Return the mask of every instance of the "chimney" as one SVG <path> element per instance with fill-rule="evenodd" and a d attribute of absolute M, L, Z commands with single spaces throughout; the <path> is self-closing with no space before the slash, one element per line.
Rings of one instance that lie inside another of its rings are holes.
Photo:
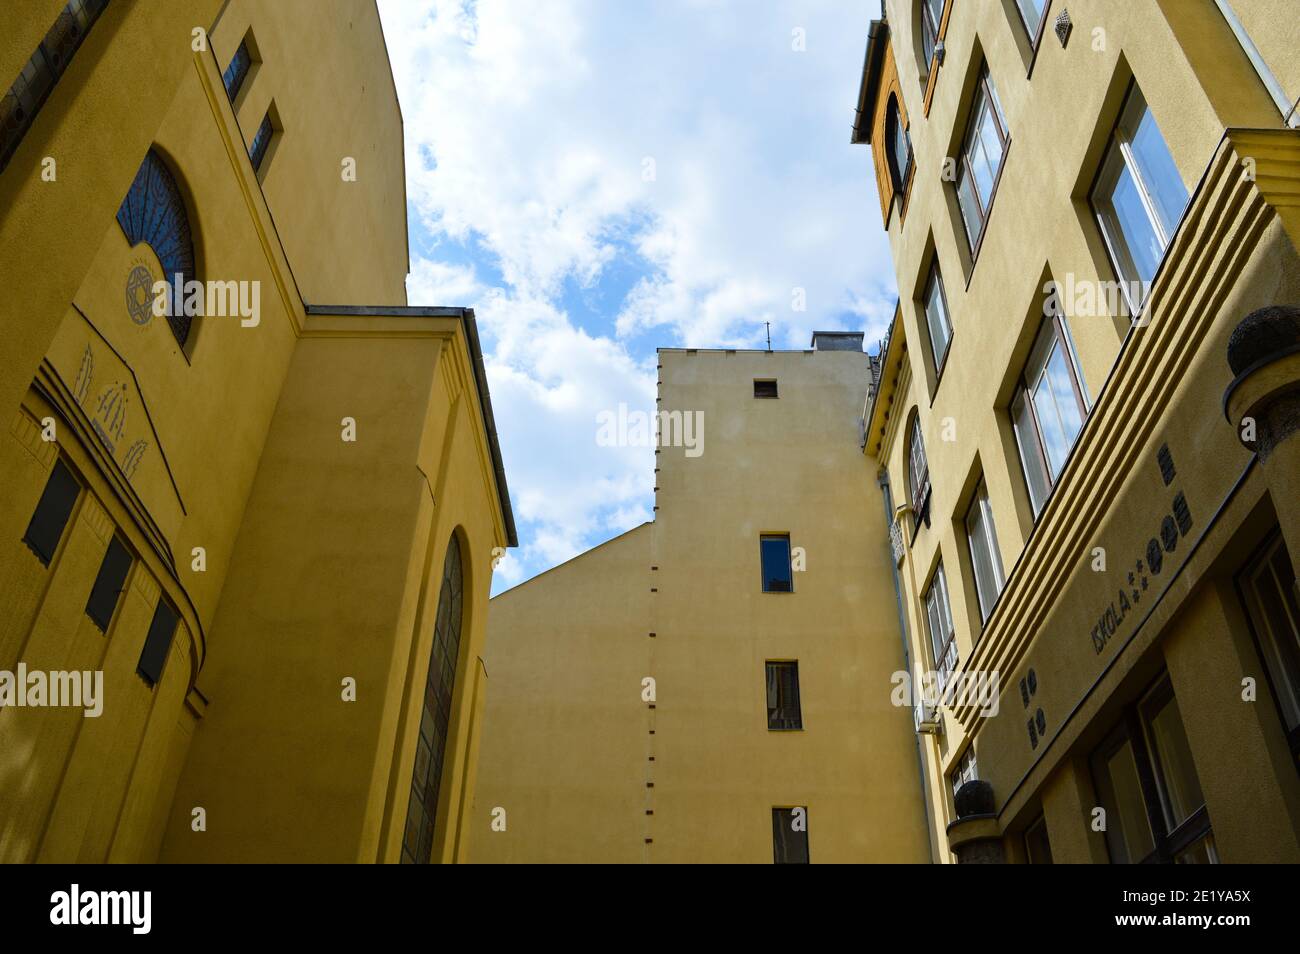
<path fill-rule="evenodd" d="M 862 352 L 864 332 L 830 331 L 816 331 L 812 333 L 811 345 L 814 350 L 821 351 L 847 351 Z"/>

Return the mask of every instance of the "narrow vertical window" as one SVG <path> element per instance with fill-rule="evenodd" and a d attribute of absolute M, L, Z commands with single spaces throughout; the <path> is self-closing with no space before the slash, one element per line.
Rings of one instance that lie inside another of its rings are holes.
<path fill-rule="evenodd" d="M 444 767 L 458 662 L 463 616 L 463 581 L 461 549 L 454 534 L 449 542 L 444 562 L 442 582 L 435 619 L 433 645 L 424 692 L 414 768 L 402 848 L 402 863 L 429 863 L 432 858 L 440 785 Z"/>
<path fill-rule="evenodd" d="M 164 599 L 160 599 L 150 625 L 137 667 L 137 672 L 151 688 L 159 682 L 172 645 L 178 621 L 178 615 Z"/>
<path fill-rule="evenodd" d="M 1062 319 L 1055 317 L 1045 321 L 1032 348 L 1011 408 L 1011 416 L 1033 511 L 1037 517 L 1058 478 L 1086 420 L 1087 407 L 1074 353 Z"/>
<path fill-rule="evenodd" d="M 774 864 L 809 864 L 808 829 L 808 815 L 806 807 L 777 807 L 772 809 L 772 819 L 774 854 Z"/>
<path fill-rule="evenodd" d="M 53 558 L 81 489 L 80 484 L 60 458 L 56 463 L 34 512 L 23 539 L 26 544 L 36 555 L 43 565 L 48 566 Z"/>
<path fill-rule="evenodd" d="M 908 444 L 908 469 L 910 501 L 917 523 L 924 519 L 930 493 L 930 484 L 927 459 L 918 414 L 913 413 Z"/>
<path fill-rule="evenodd" d="M 969 115 L 957 172 L 956 188 L 958 201 L 972 256 L 977 256 L 1001 173 L 1009 139 L 1005 118 L 986 64 L 981 70 Z"/>
<path fill-rule="evenodd" d="M 952 329 L 946 299 L 946 295 L 938 265 L 934 264 L 931 268 L 925 291 L 924 306 L 931 347 L 933 361 L 936 374 L 940 373 L 944 366 L 952 336 Z"/>
<path fill-rule="evenodd" d="M 1123 109 L 1090 199 L 1132 314 L 1139 314 L 1151 284 L 1190 198 L 1158 126 L 1140 90 L 1134 85 Z"/>
<path fill-rule="evenodd" d="M 246 38 L 240 44 L 223 74 L 223 81 L 229 100 L 233 103 L 248 74 L 252 63 L 252 59 Z"/>
<path fill-rule="evenodd" d="M 768 724 L 769 730 L 802 729 L 798 666 L 797 661 L 785 661 L 773 662 L 769 661 L 765 665 Z"/>
<path fill-rule="evenodd" d="M 1252 623 L 1293 757 L 1300 758 L 1300 608 L 1297 604 L 1295 576 L 1290 555 L 1279 533 L 1266 545 L 1263 553 L 1243 573 L 1240 580 Z"/>
<path fill-rule="evenodd" d="M 270 111 L 268 111 L 258 128 L 249 147 L 249 154 L 254 170 L 260 172 L 275 131 Z"/>
<path fill-rule="evenodd" d="M 941 690 L 957 665 L 958 655 L 945 575 L 941 562 L 930 585 L 923 598 L 937 684 Z"/>
<path fill-rule="evenodd" d="M 116 534 L 109 545 L 102 561 L 85 610 L 87 615 L 101 632 L 107 632 L 116 608 L 132 563 L 131 553 Z"/>
<path fill-rule="evenodd" d="M 760 536 L 760 550 L 763 592 L 792 592 L 792 576 L 790 538 L 788 534 L 768 534 Z"/>
<path fill-rule="evenodd" d="M 912 150 L 908 133 L 902 118 L 896 96 L 891 96 L 887 116 L 887 137 L 889 144 L 888 162 L 891 179 L 895 193 L 901 199 L 906 189 L 911 171 L 912 161 Z"/>
<path fill-rule="evenodd" d="M 1017 5 L 1022 21 L 1032 43 L 1036 46 L 1038 41 L 1041 36 L 1045 10 L 1048 0 L 1017 0 Z"/>
<path fill-rule="evenodd" d="M 921 75 L 928 75 L 938 43 L 939 30 L 942 20 L 942 16 L 945 0 L 921 0 L 921 8 L 920 13 L 922 36 L 923 56 L 924 62 L 921 66 Z"/>
<path fill-rule="evenodd" d="M 981 481 L 966 517 L 965 523 L 982 621 L 987 621 L 1005 582 L 986 485 Z"/>

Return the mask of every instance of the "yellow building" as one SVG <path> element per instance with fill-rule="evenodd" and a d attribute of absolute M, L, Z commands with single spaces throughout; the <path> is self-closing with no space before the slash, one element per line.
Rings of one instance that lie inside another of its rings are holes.
<path fill-rule="evenodd" d="M 653 413 L 659 422 L 654 519 L 491 600 L 486 668 L 491 676 L 470 850 L 471 861 L 618 862 L 927 861 L 930 857 L 912 713 L 890 703 L 891 677 L 907 667 L 889 565 L 886 513 L 873 486 L 874 469 L 861 453 L 860 421 L 870 376 L 861 334 L 818 333 L 807 352 L 660 350 L 658 408 L 623 410 L 595 440 L 635 442 Z"/>
<path fill-rule="evenodd" d="M 898 501 L 893 536 L 912 658 L 958 687 L 977 674 L 999 675 L 998 714 L 961 696 L 918 708 L 933 837 L 963 860 L 1295 862 L 1300 859 L 1300 622 L 1295 581 L 1300 552 L 1300 259 L 1299 20 L 1291 0 L 1001 0 L 886 0 L 869 38 L 852 140 L 870 145 L 901 298 L 865 413 L 866 457 Z"/>
<path fill-rule="evenodd" d="M 0 245 L 5 291 L 0 310 L 0 694 L 0 861 L 445 861 L 463 858 L 486 676 L 481 659 L 492 566 L 515 536 L 472 310 L 408 307 L 402 122 L 377 11 L 369 0 L 198 0 L 188 4 L 22 0 L 2 13 L 0 75 L 14 81 L 0 105 Z"/>

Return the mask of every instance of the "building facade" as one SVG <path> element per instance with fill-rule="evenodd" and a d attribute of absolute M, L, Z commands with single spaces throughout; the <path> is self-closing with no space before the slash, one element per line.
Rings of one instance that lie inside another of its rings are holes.
<path fill-rule="evenodd" d="M 913 663 L 952 689 L 946 698 L 917 702 L 928 810 L 944 859 L 1077 862 L 1294 862 L 1300 859 L 1300 622 L 1295 581 L 1300 560 L 1300 257 L 1299 18 L 1287 0 L 886 0 L 869 38 L 852 141 L 869 143 L 900 296 L 866 409 L 864 453 L 897 503 L 891 533 Z M 999 676 L 1000 705 L 980 705 L 962 692 L 986 675 Z"/>
<path fill-rule="evenodd" d="M 860 334 L 817 334 L 806 352 L 660 349 L 654 519 L 491 600 L 486 666 L 491 677 L 470 853 L 472 862 L 925 862 L 931 857 L 911 710 L 891 704 L 892 676 L 907 669 L 889 563 L 886 512 L 874 483 L 875 470 L 861 453 L 861 415 L 871 374 Z"/>
<path fill-rule="evenodd" d="M 0 248 L 6 289 L 0 319 L 0 645 L 0 861 L 448 861 L 463 857 L 486 675 L 481 660 L 491 568 L 515 536 L 472 310 L 409 307 L 402 121 L 376 6 L 363 0 L 151 4 L 106 0 L 23 0 L 2 14 L 0 76 L 13 80 L 0 109 Z"/>

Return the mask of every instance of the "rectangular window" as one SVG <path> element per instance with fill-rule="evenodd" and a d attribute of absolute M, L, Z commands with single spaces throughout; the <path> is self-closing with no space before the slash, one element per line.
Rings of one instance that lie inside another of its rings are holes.
<path fill-rule="evenodd" d="M 1045 320 L 1032 349 L 1011 407 L 1011 416 L 1034 515 L 1038 515 L 1061 472 L 1087 417 L 1087 405 L 1072 346 L 1062 318 L 1055 317 Z"/>
<path fill-rule="evenodd" d="M 257 131 L 249 148 L 249 153 L 254 169 L 260 173 L 261 168 L 274 133 L 274 128 L 270 111 L 268 111 Z"/>
<path fill-rule="evenodd" d="M 1137 705 L 1127 709 L 1123 720 L 1090 758 L 1098 797 L 1106 815 L 1106 842 L 1112 863 L 1218 863 L 1208 813 L 1170 681 L 1165 676 Z"/>
<path fill-rule="evenodd" d="M 44 565 L 48 566 L 52 560 L 81 489 L 80 485 L 67 466 L 59 459 L 49 477 L 23 539 Z"/>
<path fill-rule="evenodd" d="M 978 779 L 975 751 L 972 744 L 964 753 L 950 775 L 950 783 L 953 796 L 960 790 L 961 786 L 970 781 Z"/>
<path fill-rule="evenodd" d="M 179 617 L 164 599 L 160 599 L 151 623 L 140 657 L 137 670 L 149 686 L 154 686 L 159 681 L 172 644 Z"/>
<path fill-rule="evenodd" d="M 53 25 L 45 35 L 30 58 L 18 72 L 17 78 L 0 100 L 0 172 L 4 169 L 59 79 L 67 69 L 75 53 L 107 4 L 108 0 L 71 0 L 60 12 Z"/>
<path fill-rule="evenodd" d="M 1046 823 L 1044 816 L 1040 816 L 1026 831 L 1024 839 L 1027 863 L 1032 864 L 1052 864 L 1053 861 Z"/>
<path fill-rule="evenodd" d="M 925 292 L 925 313 L 930 339 L 932 355 L 936 374 L 942 372 L 952 335 L 952 330 L 946 300 L 946 296 L 938 266 L 933 265 Z"/>
<path fill-rule="evenodd" d="M 948 676 L 954 671 L 958 661 L 957 649 L 944 569 L 941 562 L 924 597 L 927 623 L 937 684 L 941 690 L 946 684 Z"/>
<path fill-rule="evenodd" d="M 1017 5 L 1026 30 L 1032 42 L 1036 45 L 1041 35 L 1045 10 L 1048 0 L 1017 0 Z"/>
<path fill-rule="evenodd" d="M 792 577 L 790 539 L 788 534 L 769 534 L 760 536 L 760 548 L 763 592 L 792 592 Z"/>
<path fill-rule="evenodd" d="M 107 632 L 132 562 L 131 553 L 115 534 L 109 545 L 100 567 L 85 610 L 87 615 L 102 632 Z"/>
<path fill-rule="evenodd" d="M 1163 136 L 1138 87 L 1132 86 L 1090 198 L 1132 314 L 1139 314 L 1148 290 L 1190 199 Z"/>
<path fill-rule="evenodd" d="M 770 661 L 765 664 L 768 723 L 769 730 L 781 730 L 802 729 L 798 671 L 798 663 L 794 661 Z"/>
<path fill-rule="evenodd" d="M 956 183 L 958 201 L 972 256 L 977 254 L 1000 176 L 1009 138 L 1006 121 L 986 64 L 982 68 L 972 104 L 960 157 Z"/>
<path fill-rule="evenodd" d="M 223 83 L 227 92 L 229 100 L 233 103 L 251 67 L 252 59 L 247 40 L 243 40 L 240 44 L 223 75 Z"/>
<path fill-rule="evenodd" d="M 922 65 L 922 73 L 927 75 L 937 46 L 939 32 L 945 0 L 923 0 L 921 7 L 922 33 L 924 63 Z"/>
<path fill-rule="evenodd" d="M 773 807 L 772 812 L 772 819 L 774 854 L 774 864 L 809 864 L 807 808 L 801 807 Z"/>
<path fill-rule="evenodd" d="M 1281 535 L 1277 534 L 1265 547 L 1263 553 L 1242 573 L 1239 582 L 1247 604 L 1252 624 L 1293 755 L 1300 759 L 1300 608 L 1297 604 L 1295 576 L 1290 556 Z"/>
<path fill-rule="evenodd" d="M 768 380 L 760 379 L 755 379 L 753 383 L 755 398 L 778 398 L 778 385 L 777 380 L 773 379 Z"/>
<path fill-rule="evenodd" d="M 982 621 L 986 621 L 998 598 L 1004 583 L 1004 577 L 986 485 L 981 481 L 966 517 L 965 522 Z"/>

